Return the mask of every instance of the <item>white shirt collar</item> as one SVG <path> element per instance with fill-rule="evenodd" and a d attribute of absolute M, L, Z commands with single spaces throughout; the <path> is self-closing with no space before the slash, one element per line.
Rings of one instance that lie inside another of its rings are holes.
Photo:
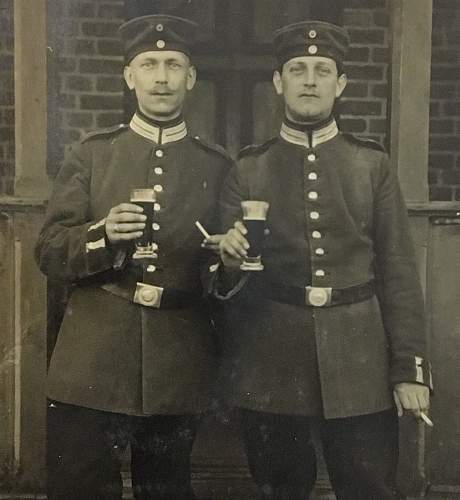
<path fill-rule="evenodd" d="M 283 122 L 280 132 L 281 137 L 288 142 L 308 148 L 314 148 L 320 144 L 330 140 L 336 136 L 339 132 L 335 118 L 330 123 L 321 128 L 312 131 L 311 136 L 311 145 L 309 142 L 309 133 L 295 129 Z"/>
<path fill-rule="evenodd" d="M 185 122 L 183 121 L 176 125 L 171 127 L 159 127 L 149 123 L 136 113 L 135 113 L 130 123 L 130 128 L 136 133 L 148 139 L 157 144 L 164 144 L 174 142 L 184 138 L 187 134 L 187 128 Z"/>

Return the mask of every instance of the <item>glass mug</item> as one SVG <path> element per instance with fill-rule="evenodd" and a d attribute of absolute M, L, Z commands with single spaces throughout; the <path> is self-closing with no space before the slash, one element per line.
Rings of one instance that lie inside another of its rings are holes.
<path fill-rule="evenodd" d="M 145 227 L 142 236 L 135 240 L 135 251 L 133 255 L 133 259 L 156 259 L 157 255 L 155 251 L 157 247 L 153 240 L 153 228 L 152 228 L 154 212 L 154 206 L 156 199 L 156 194 L 154 189 L 132 189 L 130 195 L 130 202 L 140 206 L 143 208 L 143 214 L 147 217 L 145 221 Z"/>
<path fill-rule="evenodd" d="M 266 218 L 270 203 L 262 201 L 248 200 L 241 203 L 243 214 L 243 223 L 247 230 L 246 238 L 250 246 L 248 253 L 239 268 L 244 271 L 260 271 L 264 269 L 261 257 L 264 238 L 265 238 Z"/>

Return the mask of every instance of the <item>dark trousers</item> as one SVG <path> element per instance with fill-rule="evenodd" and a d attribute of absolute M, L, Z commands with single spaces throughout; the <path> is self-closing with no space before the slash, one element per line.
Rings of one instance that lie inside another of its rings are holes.
<path fill-rule="evenodd" d="M 190 476 L 190 457 L 198 423 L 197 416 L 169 416 L 136 417 L 101 411 L 54 402 L 49 405 L 48 418 L 48 440 L 47 461 L 48 479 L 47 492 L 49 500 L 118 500 L 122 499 L 121 457 L 128 444 L 131 446 L 131 468 L 134 498 L 138 500 L 190 500 L 195 498 L 192 491 Z"/>
<path fill-rule="evenodd" d="M 319 419 L 319 426 L 324 456 L 332 485 L 338 500 L 395 500 L 400 498 L 396 492 L 396 471 L 398 455 L 398 428 L 397 417 L 393 410 L 369 415 L 339 419 Z M 263 500 L 307 500 L 315 485 L 317 469 L 314 444 L 311 435 L 312 419 L 307 417 L 281 415 L 243 410 L 241 421 L 243 438 L 247 453 L 251 473 L 261 492 Z"/>

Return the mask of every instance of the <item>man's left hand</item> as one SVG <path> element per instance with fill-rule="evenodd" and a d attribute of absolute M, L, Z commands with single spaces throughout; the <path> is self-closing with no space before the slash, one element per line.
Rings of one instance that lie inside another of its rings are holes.
<path fill-rule="evenodd" d="M 416 418 L 419 418 L 421 412 L 426 412 L 429 408 L 429 388 L 420 384 L 412 383 L 397 383 L 394 388 L 393 394 L 399 417 L 403 415 L 404 410 L 412 411 Z"/>

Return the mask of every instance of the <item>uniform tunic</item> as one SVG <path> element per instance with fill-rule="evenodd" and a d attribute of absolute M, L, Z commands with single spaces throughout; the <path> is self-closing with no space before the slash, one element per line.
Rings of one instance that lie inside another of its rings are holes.
<path fill-rule="evenodd" d="M 58 175 L 46 218 L 36 249 L 37 261 L 42 271 L 50 278 L 71 283 L 72 291 L 52 358 L 48 376 L 48 397 L 59 401 L 92 408 L 136 415 L 198 413 L 207 407 L 211 383 L 215 376 L 215 342 L 206 310 L 201 301 L 200 265 L 207 258 L 200 246 L 202 238 L 193 223 L 199 219 L 211 233 L 216 229 L 216 208 L 222 180 L 232 162 L 224 151 L 188 134 L 185 123 L 162 129 L 151 124 L 136 114 L 130 124 L 93 133 L 73 148 Z M 131 188 L 154 188 L 157 195 L 153 228 L 154 240 L 158 246 L 158 258 L 149 269 L 131 259 L 132 244 L 112 246 L 105 237 L 105 218 L 112 207 L 129 200 Z M 185 292 L 190 300 L 177 309 L 158 309 L 133 303 L 137 282 Z"/>
<path fill-rule="evenodd" d="M 387 155 L 373 145 L 341 134 L 333 121 L 310 135 L 283 124 L 280 136 L 259 147 L 250 147 L 243 151 L 239 162 L 228 177 L 222 199 L 222 220 L 225 231 L 242 217 L 240 206 L 242 200 L 262 200 L 270 202 L 267 223 L 269 231 L 262 254 L 265 271 L 252 273 L 246 287 L 225 304 L 223 341 L 224 345 L 223 384 L 229 404 L 255 410 L 276 413 L 307 415 L 323 414 L 325 418 L 346 417 L 382 411 L 392 406 L 392 386 L 400 381 L 430 384 L 426 354 L 423 296 L 417 274 L 411 242 L 407 213 L 395 174 L 391 171 Z M 367 283 L 377 279 L 379 295 L 360 302 L 330 307 L 303 307 L 265 298 L 262 289 L 278 284 L 300 287 L 312 286 L 342 289 Z M 219 272 L 214 266 L 210 272 L 217 284 Z"/>

